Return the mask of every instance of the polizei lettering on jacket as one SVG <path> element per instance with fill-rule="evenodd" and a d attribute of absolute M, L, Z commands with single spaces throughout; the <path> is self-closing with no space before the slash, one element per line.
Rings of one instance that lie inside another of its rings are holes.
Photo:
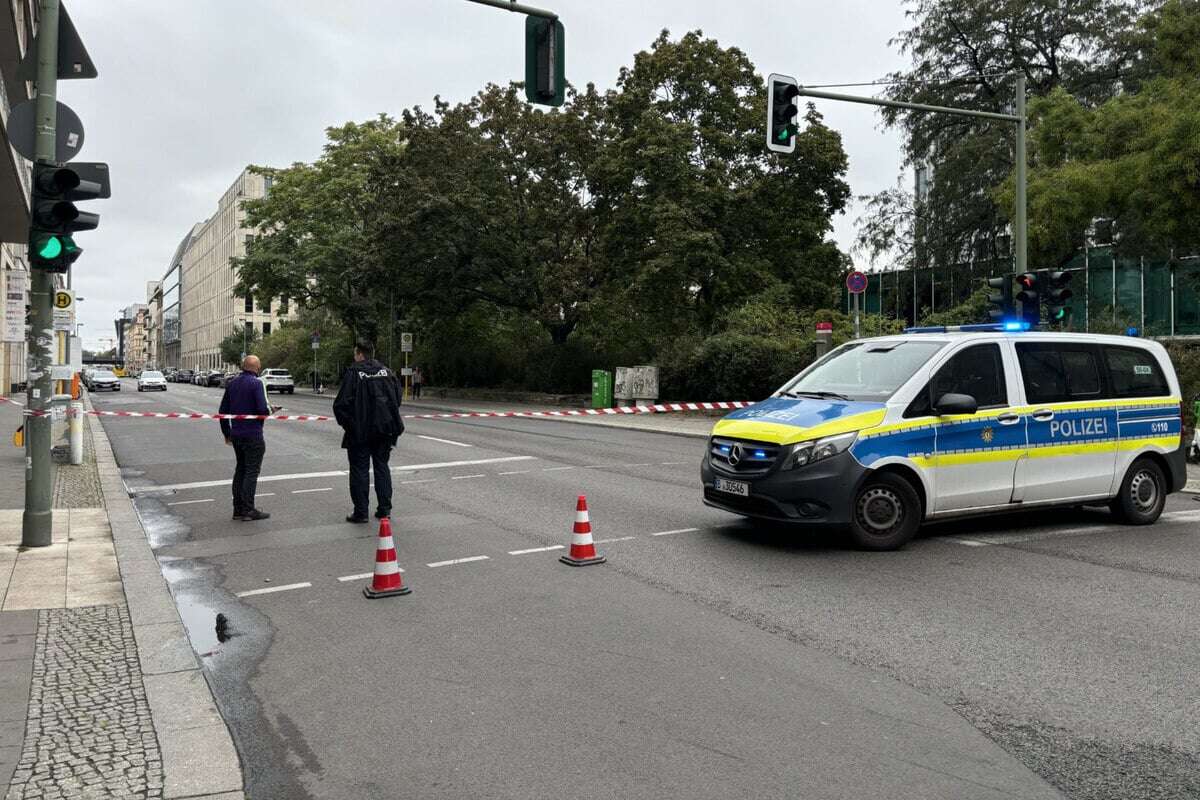
<path fill-rule="evenodd" d="M 1090 418 L 1053 420 L 1049 427 L 1051 438 L 1071 438 L 1104 436 L 1108 434 L 1108 420 L 1103 417 L 1094 417 Z"/>

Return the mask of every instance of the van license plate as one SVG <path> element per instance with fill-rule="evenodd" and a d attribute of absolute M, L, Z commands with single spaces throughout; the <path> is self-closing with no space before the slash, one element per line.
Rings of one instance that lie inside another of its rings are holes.
<path fill-rule="evenodd" d="M 714 487 L 715 490 L 748 497 L 749 493 L 749 484 L 744 482 L 733 481 L 720 478 L 714 478 Z"/>

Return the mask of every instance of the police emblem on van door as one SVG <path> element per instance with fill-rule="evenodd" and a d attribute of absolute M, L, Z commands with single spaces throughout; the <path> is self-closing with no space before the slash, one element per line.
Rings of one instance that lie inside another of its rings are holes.
<path fill-rule="evenodd" d="M 993 428 L 989 427 L 984 427 L 981 432 L 981 438 L 984 443 L 991 443 L 994 438 L 994 432 Z"/>

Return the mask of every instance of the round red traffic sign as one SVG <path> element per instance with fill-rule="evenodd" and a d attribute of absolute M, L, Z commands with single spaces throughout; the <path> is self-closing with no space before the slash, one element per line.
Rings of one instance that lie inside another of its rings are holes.
<path fill-rule="evenodd" d="M 849 292 L 853 294 L 860 294 L 866 291 L 868 283 L 868 278 L 866 274 L 860 271 L 855 270 L 848 274 L 846 280 L 846 286 Z"/>

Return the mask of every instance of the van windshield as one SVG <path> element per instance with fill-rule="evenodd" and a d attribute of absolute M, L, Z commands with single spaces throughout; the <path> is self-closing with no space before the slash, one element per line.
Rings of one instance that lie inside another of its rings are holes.
<path fill-rule="evenodd" d="M 885 340 L 848 343 L 828 354 L 784 385 L 776 394 L 786 396 L 815 396 L 839 399 L 879 402 L 884 402 L 946 343 L 937 341 L 892 341 Z"/>

